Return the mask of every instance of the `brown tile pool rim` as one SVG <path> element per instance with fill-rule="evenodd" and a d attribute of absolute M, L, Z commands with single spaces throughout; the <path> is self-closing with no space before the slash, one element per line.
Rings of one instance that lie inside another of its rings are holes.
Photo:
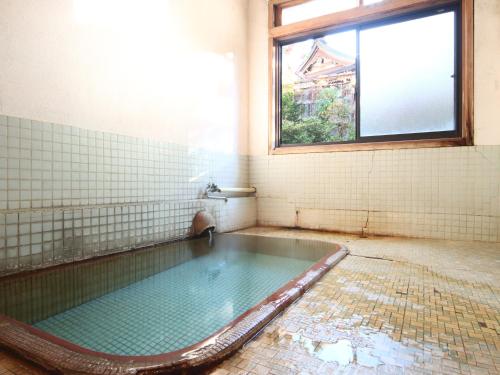
<path fill-rule="evenodd" d="M 272 294 L 236 318 L 207 338 L 197 343 L 176 351 L 161 354 L 140 356 L 127 356 L 94 351 L 55 336 L 30 325 L 4 315 L 0 315 L 0 346 L 42 366 L 47 370 L 67 374 L 144 374 L 177 373 L 192 372 L 207 368 L 218 363 L 239 349 L 274 318 L 303 294 L 327 272 L 348 254 L 347 247 L 334 243 L 327 243 L 333 249 L 305 271 Z M 313 241 L 320 243 L 324 241 Z"/>

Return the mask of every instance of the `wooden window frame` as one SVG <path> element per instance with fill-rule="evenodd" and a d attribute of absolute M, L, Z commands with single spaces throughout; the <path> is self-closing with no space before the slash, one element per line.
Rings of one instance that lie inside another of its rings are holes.
<path fill-rule="evenodd" d="M 383 2 L 342 11 L 286 25 L 281 25 L 281 9 L 301 4 L 312 0 L 269 0 L 268 38 L 269 60 L 269 154 L 309 153 L 343 151 L 388 149 L 461 146 L 473 144 L 473 10 L 474 0 L 387 0 Z M 460 34 L 459 38 L 460 46 L 460 77 L 458 84 L 457 101 L 460 107 L 458 113 L 458 136 L 449 138 L 439 138 L 408 140 L 385 140 L 380 136 L 376 142 L 362 142 L 280 146 L 276 141 L 276 137 L 279 131 L 279 102 L 277 98 L 279 91 L 279 72 L 278 43 L 332 31 L 346 27 L 374 21 L 379 21 L 396 16 L 406 15 L 442 6 L 449 6 L 457 3 L 460 8 Z"/>

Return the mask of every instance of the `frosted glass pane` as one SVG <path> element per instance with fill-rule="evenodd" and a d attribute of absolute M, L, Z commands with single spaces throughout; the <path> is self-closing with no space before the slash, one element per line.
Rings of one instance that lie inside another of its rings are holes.
<path fill-rule="evenodd" d="M 357 7 L 359 4 L 359 0 L 314 0 L 295 6 L 283 8 L 281 16 L 282 25 L 285 25 L 309 19 L 320 16 L 345 10 Z"/>
<path fill-rule="evenodd" d="M 454 12 L 449 12 L 423 18 L 364 30 L 360 31 L 360 128 L 361 136 L 367 136 L 446 131 L 453 131 L 455 127 L 454 98 Z"/>

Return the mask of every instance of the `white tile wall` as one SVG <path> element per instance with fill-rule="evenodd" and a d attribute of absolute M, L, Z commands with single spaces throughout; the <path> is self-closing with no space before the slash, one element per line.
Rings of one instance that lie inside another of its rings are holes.
<path fill-rule="evenodd" d="M 201 199 L 207 182 L 214 182 L 221 186 L 248 186 L 249 161 L 247 156 L 220 154 L 183 146 L 60 125 L 4 116 L 0 116 L 0 273 L 15 270 L 108 253 L 146 244 L 186 237 L 194 214 L 201 209 L 208 209 L 215 215 L 220 232 L 254 225 L 256 221 L 256 198 L 234 198 L 226 202 Z"/>
<path fill-rule="evenodd" d="M 221 154 L 182 146 L 0 115 L 0 273 L 109 253 L 147 244 L 186 237 L 194 214 L 202 208 L 214 213 L 219 231 L 228 231 L 259 224 L 310 228 L 360 233 L 410 236 L 427 238 L 500 241 L 500 146 L 487 146 L 332 153 L 251 157 Z M 200 199 L 208 181 L 227 186 L 257 186 L 257 198 L 233 198 L 229 202 Z"/>
<path fill-rule="evenodd" d="M 500 241 L 500 146 L 476 146 L 468 147 L 346 152 L 315 154 L 267 156 L 252 157 L 250 161 L 250 184 L 257 187 L 258 223 L 262 225 L 295 226 L 307 228 L 343 231 L 359 233 L 393 235 L 431 238 L 494 241 Z"/>

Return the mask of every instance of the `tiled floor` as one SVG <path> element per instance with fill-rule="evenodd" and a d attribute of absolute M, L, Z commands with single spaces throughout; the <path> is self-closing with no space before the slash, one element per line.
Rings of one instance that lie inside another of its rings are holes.
<path fill-rule="evenodd" d="M 364 239 L 354 236 L 315 232 L 265 228 L 253 228 L 245 232 L 279 236 L 312 238 L 345 243 L 352 252 L 298 301 L 275 320 L 255 339 L 211 373 L 216 374 L 248 374 L 329 374 L 334 373 L 365 374 L 435 373 L 442 374 L 500 374 L 500 243 L 463 242 L 376 237 Z M 0 374 L 37 374 L 42 373 L 4 352 L 0 352 Z"/>

